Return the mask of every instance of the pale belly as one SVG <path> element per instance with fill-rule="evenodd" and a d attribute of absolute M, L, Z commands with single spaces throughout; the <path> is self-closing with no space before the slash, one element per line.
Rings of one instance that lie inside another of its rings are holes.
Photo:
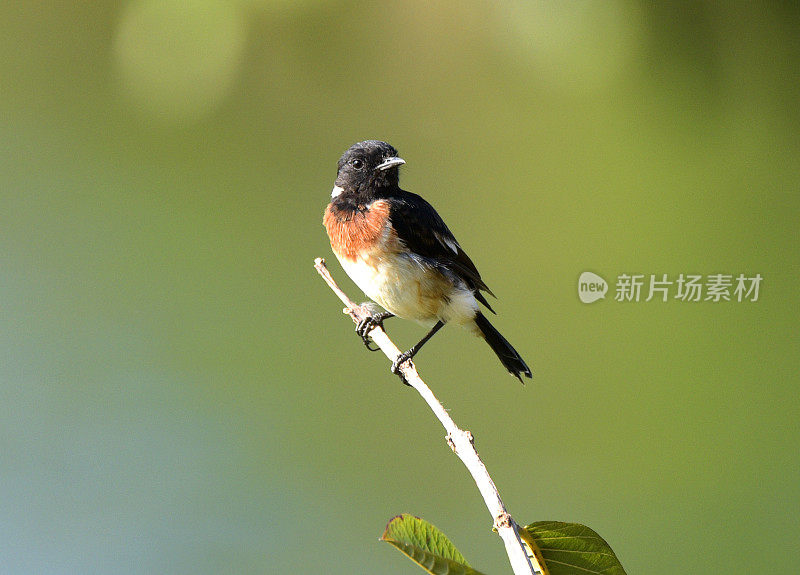
<path fill-rule="evenodd" d="M 388 311 L 399 317 L 413 320 L 429 327 L 439 321 L 471 324 L 478 309 L 478 304 L 471 290 L 464 285 L 454 285 L 453 281 L 434 268 L 426 266 L 410 257 L 394 253 L 388 257 L 361 256 L 354 261 L 339 257 L 340 263 L 352 280 L 363 290 L 365 294 Z"/>

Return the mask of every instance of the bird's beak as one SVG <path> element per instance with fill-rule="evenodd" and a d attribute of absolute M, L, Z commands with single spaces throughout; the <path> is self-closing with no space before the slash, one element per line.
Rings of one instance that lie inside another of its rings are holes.
<path fill-rule="evenodd" d="M 385 160 L 381 163 L 375 167 L 375 170 L 381 171 L 386 170 L 393 167 L 405 164 L 405 160 L 401 158 L 397 157 L 390 157 Z"/>

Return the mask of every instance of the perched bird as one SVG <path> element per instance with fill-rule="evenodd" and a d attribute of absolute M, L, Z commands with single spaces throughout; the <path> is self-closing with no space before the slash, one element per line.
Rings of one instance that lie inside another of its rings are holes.
<path fill-rule="evenodd" d="M 419 195 L 402 190 L 399 186 L 399 166 L 405 163 L 394 147 L 382 141 L 368 140 L 354 145 L 344 153 L 338 163 L 338 173 L 323 220 L 334 253 L 346 272 L 364 293 L 388 312 L 375 314 L 357 326 L 357 331 L 369 348 L 368 333 L 385 319 L 394 316 L 414 320 L 431 329 L 423 339 L 398 357 L 391 368 L 398 375 L 400 365 L 413 357 L 428 340 L 447 322 L 462 325 L 486 341 L 509 372 L 522 381 L 521 375 L 532 377 L 530 368 L 515 349 L 490 323 L 480 310 L 479 303 L 494 313 L 481 291 L 494 295 L 481 278 L 480 274 L 435 209 Z"/>

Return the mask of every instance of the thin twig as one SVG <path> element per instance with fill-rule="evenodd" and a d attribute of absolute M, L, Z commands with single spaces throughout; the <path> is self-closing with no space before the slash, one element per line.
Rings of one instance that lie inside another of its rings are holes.
<path fill-rule="evenodd" d="M 458 427 L 430 389 L 419 376 L 412 362 L 406 362 L 400 367 L 407 383 L 417 390 L 443 425 L 447 433 L 446 439 L 448 444 L 465 465 L 473 478 L 493 519 L 493 527 L 502 539 L 515 575 L 533 575 L 537 572 L 546 573 L 535 557 L 529 556 L 519 534 L 519 526 L 508 513 L 489 474 L 475 449 L 472 434 Z M 347 307 L 343 310 L 357 323 L 369 316 L 370 310 L 354 303 L 338 286 L 331 276 L 322 258 L 316 258 L 314 267 L 339 298 Z M 380 326 L 372 329 L 368 334 L 390 360 L 394 361 L 401 352 L 388 337 Z"/>

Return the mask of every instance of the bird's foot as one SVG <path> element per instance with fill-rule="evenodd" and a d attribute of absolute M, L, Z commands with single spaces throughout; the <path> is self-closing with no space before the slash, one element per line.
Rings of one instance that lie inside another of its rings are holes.
<path fill-rule="evenodd" d="M 383 321 L 388 318 L 394 315 L 388 312 L 383 312 L 368 316 L 357 323 L 355 330 L 356 332 L 362 340 L 362 341 L 369 351 L 378 351 L 379 347 L 371 347 L 372 341 L 368 334 L 376 327 L 383 327 Z"/>
<path fill-rule="evenodd" d="M 399 377 L 405 385 L 410 386 L 404 375 L 401 370 L 402 365 L 408 361 L 410 365 L 410 361 L 414 354 L 414 350 L 413 348 L 409 350 L 398 355 L 394 361 L 391 367 L 391 372 Z"/>

